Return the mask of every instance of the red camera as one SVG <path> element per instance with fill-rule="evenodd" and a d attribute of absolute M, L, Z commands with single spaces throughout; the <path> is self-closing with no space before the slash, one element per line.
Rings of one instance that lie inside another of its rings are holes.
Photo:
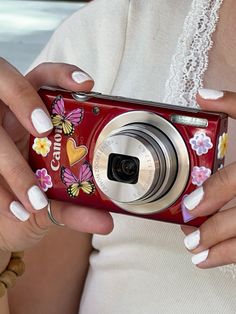
<path fill-rule="evenodd" d="M 209 112 L 145 101 L 103 95 L 98 93 L 77 93 L 61 90 L 42 89 L 39 93 L 51 114 L 54 130 L 47 138 L 30 138 L 30 147 L 29 162 L 36 174 L 40 186 L 50 198 L 74 203 L 103 210 L 181 224 L 199 225 L 207 218 L 193 218 L 183 205 L 183 198 L 199 186 L 214 172 L 223 166 L 224 157 L 228 140 L 227 129 L 228 120 L 226 114 Z"/>

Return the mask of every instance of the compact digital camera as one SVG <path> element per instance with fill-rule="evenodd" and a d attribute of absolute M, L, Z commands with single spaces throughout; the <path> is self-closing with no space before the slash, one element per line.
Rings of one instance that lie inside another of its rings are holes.
<path fill-rule="evenodd" d="M 145 101 L 103 95 L 98 93 L 77 93 L 61 90 L 42 89 L 39 93 L 50 113 L 54 127 L 53 131 L 48 137 L 42 138 L 31 137 L 29 161 L 38 179 L 39 184 L 50 198 L 75 203 L 108 211 L 175 223 L 199 226 L 206 218 L 193 218 L 183 205 L 183 199 L 206 180 L 211 174 L 221 168 L 223 164 L 228 140 L 227 129 L 227 115 L 222 113 L 215 113 Z"/>

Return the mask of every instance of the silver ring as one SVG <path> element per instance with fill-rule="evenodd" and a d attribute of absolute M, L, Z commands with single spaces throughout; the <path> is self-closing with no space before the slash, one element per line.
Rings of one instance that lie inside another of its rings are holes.
<path fill-rule="evenodd" d="M 52 213 L 51 207 L 51 203 L 49 200 L 47 208 L 48 216 L 52 223 L 58 226 L 63 227 L 66 225 L 62 223 L 60 223 L 54 218 L 54 217 Z"/>

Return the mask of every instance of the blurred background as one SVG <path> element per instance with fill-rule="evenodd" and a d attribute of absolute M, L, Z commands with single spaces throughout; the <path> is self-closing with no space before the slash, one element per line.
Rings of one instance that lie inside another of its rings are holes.
<path fill-rule="evenodd" d="M 46 1 L 8 0 L 0 0 L 0 56 L 5 58 L 23 73 L 24 73 L 35 58 L 44 46 L 57 26 L 65 19 L 74 12 L 78 10 L 85 5 L 87 1 L 50 1 L 44 0 Z"/>

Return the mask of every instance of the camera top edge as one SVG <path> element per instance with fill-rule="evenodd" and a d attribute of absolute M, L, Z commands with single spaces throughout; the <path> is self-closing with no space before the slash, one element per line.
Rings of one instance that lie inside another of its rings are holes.
<path fill-rule="evenodd" d="M 112 95 L 102 94 L 103 93 L 93 91 L 89 92 L 77 92 L 56 87 L 42 86 L 39 91 L 39 94 L 43 94 L 52 92 L 53 93 L 58 92 L 62 93 L 70 98 L 74 98 L 76 101 L 83 102 L 89 101 L 92 98 L 102 99 L 111 101 L 124 102 L 140 105 L 152 106 L 157 107 L 157 106 L 166 109 L 173 109 L 177 111 L 180 111 L 188 113 L 200 113 L 213 115 L 218 116 L 222 119 L 229 117 L 226 113 L 222 112 L 206 111 L 199 108 L 185 107 L 185 106 L 170 104 L 162 103 L 149 100 L 141 99 L 130 98 L 122 96 L 116 95 L 117 96 Z"/>

